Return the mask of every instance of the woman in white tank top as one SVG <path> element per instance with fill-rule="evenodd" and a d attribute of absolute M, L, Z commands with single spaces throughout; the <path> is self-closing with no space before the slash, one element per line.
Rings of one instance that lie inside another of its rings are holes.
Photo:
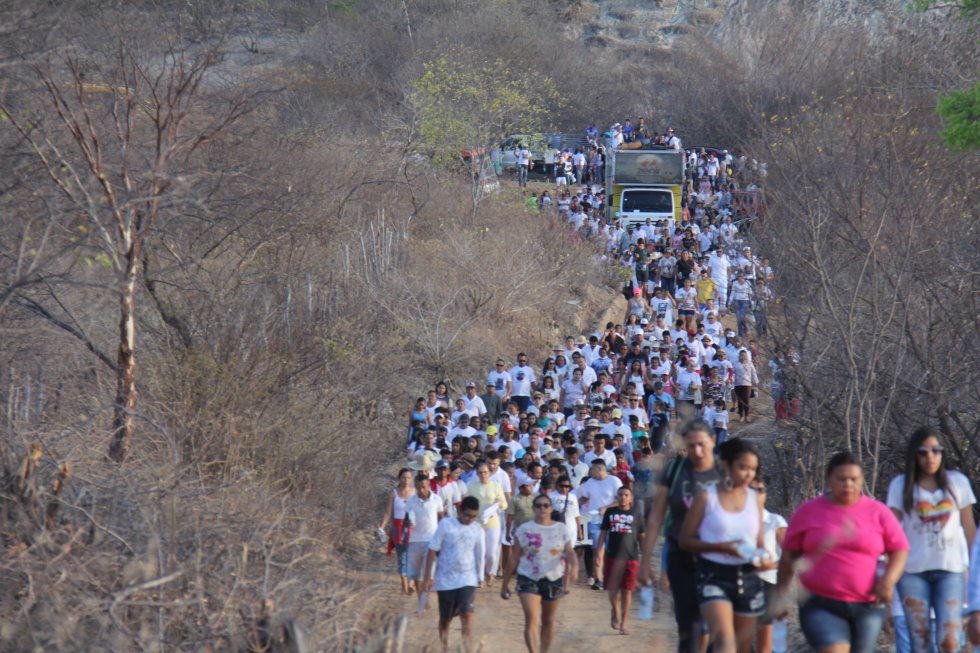
<path fill-rule="evenodd" d="M 707 623 L 714 652 L 719 653 L 747 653 L 751 651 L 757 620 L 765 611 L 764 587 L 758 573 L 761 567 L 772 566 L 758 554 L 763 551 L 762 519 L 764 495 L 749 487 L 756 475 L 759 464 L 759 454 L 753 445 L 740 438 L 733 438 L 716 447 L 724 475 L 723 483 L 705 488 L 695 499 L 685 519 L 679 540 L 680 547 L 698 555 L 698 598 L 702 616 Z"/>

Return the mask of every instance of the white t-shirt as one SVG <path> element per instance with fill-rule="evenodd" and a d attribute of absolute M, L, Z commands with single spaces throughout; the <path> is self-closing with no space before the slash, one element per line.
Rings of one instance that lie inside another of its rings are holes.
<path fill-rule="evenodd" d="M 580 516 L 580 511 L 576 497 L 571 493 L 564 495 L 556 491 L 554 491 L 549 494 L 553 506 L 553 510 L 564 515 L 564 521 L 569 538 L 573 543 L 577 540 L 578 532 L 578 525 L 576 518 Z"/>
<path fill-rule="evenodd" d="M 487 413 L 486 407 L 482 399 L 479 395 L 475 395 L 472 399 L 464 395 L 461 399 L 464 403 L 464 411 L 471 416 L 476 415 L 481 416 Z"/>
<path fill-rule="evenodd" d="M 576 497 L 587 500 L 581 507 L 585 512 L 601 510 L 615 503 L 617 493 L 622 484 L 621 480 L 616 476 L 610 474 L 604 479 L 600 481 L 589 476 L 588 480 L 583 480 L 581 484 L 575 491 Z"/>
<path fill-rule="evenodd" d="M 463 496 L 463 492 L 460 488 L 459 482 L 450 481 L 443 486 L 438 486 L 435 492 L 443 504 L 443 512 L 448 516 L 456 516 L 456 511 L 455 504 L 462 500 Z"/>
<path fill-rule="evenodd" d="M 780 515 L 763 510 L 763 547 L 769 554 L 773 561 L 778 561 L 781 556 L 781 550 L 778 544 L 776 531 L 781 528 L 787 528 L 787 521 Z M 759 576 L 764 582 L 775 585 L 777 583 L 778 569 L 773 569 L 759 572 Z"/>
<path fill-rule="evenodd" d="M 491 481 L 498 483 L 503 491 L 510 494 L 512 490 L 510 478 L 506 471 L 498 467 L 499 468 L 495 472 L 491 474 Z"/>
<path fill-rule="evenodd" d="M 512 384 L 512 396 L 523 397 L 530 397 L 532 393 L 531 388 L 536 379 L 534 371 L 530 366 L 515 366 L 511 368 L 510 373 Z"/>
<path fill-rule="evenodd" d="M 582 458 L 583 462 L 590 465 L 595 458 L 601 458 L 606 464 L 607 469 L 611 470 L 615 465 L 615 454 L 609 449 L 605 449 L 602 454 L 598 454 L 594 451 L 590 451 L 584 454 Z"/>
<path fill-rule="evenodd" d="M 444 511 L 444 501 L 434 493 L 430 492 L 426 499 L 422 500 L 417 493 L 409 498 L 406 507 L 412 523 L 412 528 L 410 536 L 410 542 L 426 542 L 430 541 L 436 530 L 439 521 L 438 517 L 439 513 Z"/>
<path fill-rule="evenodd" d="M 941 570 L 960 573 L 966 569 L 969 557 L 966 538 L 960 517 L 960 510 L 976 503 L 976 498 L 965 475 L 955 471 L 947 471 L 948 491 L 928 492 L 918 485 L 914 488 L 912 514 L 905 514 L 902 497 L 905 480 L 904 473 L 891 480 L 887 496 L 887 506 L 903 512 L 902 526 L 910 545 L 910 553 L 905 569 L 907 573 L 919 573 L 931 570 Z"/>
<path fill-rule="evenodd" d="M 484 563 L 485 541 L 484 530 L 476 518 L 469 525 L 463 526 L 454 516 L 440 521 L 427 549 L 439 552 L 433 589 L 437 591 L 451 590 L 469 586 L 477 588 L 484 576 Z"/>
<path fill-rule="evenodd" d="M 498 396 L 505 397 L 507 389 L 507 383 L 512 380 L 509 372 L 492 370 L 487 377 L 487 384 L 493 384 Z"/>

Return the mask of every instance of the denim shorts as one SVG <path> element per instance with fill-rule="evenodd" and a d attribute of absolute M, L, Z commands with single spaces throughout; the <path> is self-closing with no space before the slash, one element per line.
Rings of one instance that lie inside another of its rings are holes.
<path fill-rule="evenodd" d="M 802 605 L 799 612 L 801 628 L 809 645 L 818 650 L 837 644 L 849 643 L 851 653 L 873 653 L 885 619 L 885 607 L 872 602 L 854 602 L 840 601 L 812 594 Z"/>
<path fill-rule="evenodd" d="M 534 579 L 522 575 L 518 575 L 515 587 L 518 594 L 534 594 L 540 596 L 543 602 L 547 602 L 557 600 L 561 598 L 563 594 L 563 579 L 551 580 L 546 578 Z"/>
<path fill-rule="evenodd" d="M 757 569 L 750 564 L 734 565 L 721 564 L 702 558 L 698 558 L 698 603 L 702 606 L 715 600 L 724 600 L 732 604 L 734 614 L 746 617 L 758 617 L 763 615 L 765 611 L 764 582 L 759 578 Z"/>

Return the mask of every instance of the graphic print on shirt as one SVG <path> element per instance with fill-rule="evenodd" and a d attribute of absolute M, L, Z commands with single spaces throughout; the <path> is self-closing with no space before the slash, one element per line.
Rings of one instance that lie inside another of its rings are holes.
<path fill-rule="evenodd" d="M 610 514 L 610 531 L 614 533 L 623 533 L 628 534 L 633 532 L 634 514 Z"/>
<path fill-rule="evenodd" d="M 692 479 L 684 479 L 682 482 L 682 497 L 686 508 L 690 509 L 694 499 L 697 494 L 703 491 L 708 487 L 717 484 L 716 479 L 705 483 L 698 481 L 693 482 L 695 489 L 691 491 Z"/>
<path fill-rule="evenodd" d="M 915 514 L 919 517 L 919 522 L 916 526 L 928 539 L 929 546 L 942 550 L 946 548 L 947 544 L 946 538 L 939 536 L 956 508 L 954 501 L 950 497 L 946 497 L 934 504 L 927 500 L 919 500 L 914 507 Z"/>

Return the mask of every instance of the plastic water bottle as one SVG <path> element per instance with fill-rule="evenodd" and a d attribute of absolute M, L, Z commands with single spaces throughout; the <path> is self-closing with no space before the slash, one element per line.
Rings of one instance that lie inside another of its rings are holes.
<path fill-rule="evenodd" d="M 382 545 L 387 545 L 387 535 L 384 529 L 379 527 L 376 532 L 377 537 L 379 541 Z"/>
<path fill-rule="evenodd" d="M 772 642 L 772 653 L 786 653 L 788 646 L 788 625 L 786 619 L 777 619 L 773 621 Z"/>
<path fill-rule="evenodd" d="M 651 585 L 641 587 L 640 594 L 640 599 L 638 609 L 638 618 L 641 620 L 651 620 L 653 616 L 655 597 L 655 588 Z"/>

